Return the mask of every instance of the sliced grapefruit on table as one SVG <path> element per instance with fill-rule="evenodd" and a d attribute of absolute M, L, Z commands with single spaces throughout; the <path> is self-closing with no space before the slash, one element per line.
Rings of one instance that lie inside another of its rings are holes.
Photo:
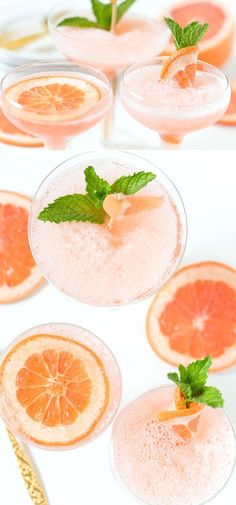
<path fill-rule="evenodd" d="M 234 24 L 232 15 L 228 12 L 227 8 L 218 2 L 210 0 L 189 0 L 183 2 L 177 3 L 171 7 L 170 12 L 171 17 L 179 24 L 183 26 L 193 21 L 197 20 L 202 23 L 208 22 L 209 26 L 209 29 L 199 44 L 200 53 L 198 58 L 213 65 L 218 66 L 223 65 L 230 55 L 233 46 L 234 36 Z M 165 54 L 172 54 L 175 49 L 172 41 L 166 49 Z"/>
<path fill-rule="evenodd" d="M 2 389 L 9 391 L 7 403 L 2 406 L 3 414 L 7 419 L 14 413 L 17 429 L 25 436 L 32 441 L 46 446 L 66 446 L 75 444 L 92 434 L 107 408 L 109 400 L 109 382 L 105 372 L 104 366 L 99 357 L 89 348 L 78 341 L 55 335 L 40 334 L 28 337 L 16 344 L 4 358 L 0 370 Z"/>
<path fill-rule="evenodd" d="M 12 99 L 22 106 L 25 111 L 41 114 L 52 114 L 52 120 L 54 114 L 71 112 L 79 110 L 81 114 L 84 113 L 98 102 L 101 98 L 101 93 L 98 87 L 93 83 L 79 78 L 71 77 L 69 78 L 57 76 L 53 77 L 34 77 L 27 80 L 23 80 L 9 87 L 5 95 Z"/>
<path fill-rule="evenodd" d="M 226 112 L 222 118 L 218 121 L 218 123 L 226 126 L 236 126 L 236 82 L 231 81 L 231 99 L 230 104 Z"/>
<path fill-rule="evenodd" d="M 8 303 L 17 301 L 26 297 L 35 291 L 44 282 L 43 278 L 36 265 L 32 256 L 28 240 L 28 219 L 31 202 L 30 198 L 17 193 L 5 191 L 0 191 L 0 303 Z"/>
<path fill-rule="evenodd" d="M 24 132 L 12 124 L 6 117 L 0 108 L 0 142 L 11 145 L 22 147 L 42 147 L 43 145 L 42 141 Z"/>
<path fill-rule="evenodd" d="M 155 353 L 165 361 L 176 366 L 181 362 L 185 366 L 195 359 L 200 359 L 208 355 L 213 356 L 213 364 L 210 371 L 221 370 L 236 364 L 236 271 L 228 266 L 220 263 L 212 262 L 205 262 L 187 266 L 178 271 L 158 293 L 152 303 L 147 316 L 147 337 Z"/>
<path fill-rule="evenodd" d="M 160 79 L 166 79 L 171 80 L 175 83 L 181 88 L 185 88 L 194 85 L 196 77 L 197 63 L 198 56 L 199 52 L 198 46 L 191 46 L 183 48 L 177 51 L 171 56 L 167 60 L 164 64 L 161 70 Z"/>

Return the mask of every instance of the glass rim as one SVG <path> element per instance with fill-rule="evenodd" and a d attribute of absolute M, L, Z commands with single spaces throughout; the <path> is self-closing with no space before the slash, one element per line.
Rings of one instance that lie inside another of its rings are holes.
<path fill-rule="evenodd" d="M 174 104 L 171 102 L 168 104 L 160 103 L 156 103 L 152 100 L 143 98 L 138 94 L 131 91 L 127 89 L 126 80 L 127 76 L 136 70 L 143 68 L 148 65 L 153 66 L 157 66 L 163 63 L 168 60 L 171 56 L 157 56 L 153 58 L 146 58 L 132 64 L 127 67 L 123 72 L 121 78 L 121 95 L 125 95 L 129 96 L 132 100 L 138 103 L 153 107 L 164 108 L 173 107 Z M 178 105 L 178 109 L 182 110 L 186 109 L 197 108 L 202 105 L 206 106 L 217 101 L 221 97 L 230 89 L 230 81 L 228 77 L 218 68 L 208 63 L 198 59 L 197 61 L 197 65 L 199 64 L 205 68 L 208 69 L 210 74 L 218 75 L 225 83 L 225 88 L 220 91 L 214 98 L 206 102 L 200 102 L 192 104 L 184 104 Z"/>
<path fill-rule="evenodd" d="M 141 302 L 156 294 L 168 281 L 178 269 L 184 255 L 186 249 L 188 236 L 188 223 L 186 211 L 183 200 L 179 191 L 170 177 L 153 162 L 140 155 L 121 150 L 120 151 L 110 149 L 107 151 L 89 151 L 79 154 L 74 155 L 66 160 L 62 162 L 49 172 L 44 178 L 38 187 L 34 195 L 29 215 L 28 226 L 28 237 L 31 251 L 35 261 L 47 282 L 54 287 L 65 296 L 71 300 L 84 305 L 105 309 L 125 306 Z M 34 252 L 31 233 L 32 217 L 32 212 L 34 201 L 43 189 L 46 182 L 51 180 L 56 172 L 57 174 L 64 166 L 66 170 L 71 168 L 66 166 L 77 160 L 84 160 L 94 158 L 102 158 L 114 160 L 119 159 L 119 156 L 124 156 L 124 162 L 126 157 L 131 158 L 134 160 L 138 158 L 154 168 L 156 173 L 161 175 L 165 181 L 170 185 L 178 199 L 177 208 L 181 207 L 181 222 L 183 233 L 182 231 L 181 251 L 177 260 L 174 266 L 168 274 L 164 282 L 158 288 L 156 285 L 149 289 L 138 297 L 134 299 L 130 299 L 120 303 L 101 304 L 82 301 L 61 290 L 51 281 L 39 263 Z"/>
<path fill-rule="evenodd" d="M 114 420 L 120 407 L 122 395 L 122 375 L 119 363 L 113 352 L 105 342 L 93 332 L 83 326 L 74 323 L 62 322 L 56 322 L 51 322 L 39 324 L 32 327 L 28 328 L 22 332 L 7 345 L 3 352 L 0 353 L 0 370 L 3 361 L 7 355 L 15 345 L 26 337 L 21 338 L 26 332 L 34 335 L 36 330 L 42 329 L 49 326 L 60 326 L 78 329 L 90 334 L 93 338 L 105 348 L 115 365 L 117 377 L 119 382 L 118 399 L 115 407 L 112 412 L 112 417 L 109 416 L 109 421 L 99 433 L 93 434 L 72 445 L 64 446 L 56 446 L 44 445 L 30 440 L 22 434 L 20 434 L 10 425 L 9 421 L 2 412 L 1 403 L 0 399 L 0 416 L 4 423 L 19 439 L 28 444 L 43 450 L 56 452 L 57 451 L 63 452 L 73 450 L 90 443 L 104 433 Z M 106 409 L 99 421 L 98 425 L 104 421 L 104 417 L 109 410 L 110 400 Z M 73 340 L 78 341 L 80 340 L 70 337 Z M 87 346 L 90 349 L 89 343 Z"/>
<path fill-rule="evenodd" d="M 34 68 L 39 67 L 43 69 L 43 67 L 53 67 L 46 72 L 53 72 L 53 68 L 58 66 L 65 68 L 65 71 L 77 74 L 89 75 L 90 77 L 94 77 L 107 86 L 108 96 L 105 94 L 97 103 L 99 106 L 106 102 L 108 98 L 112 99 L 112 88 L 111 81 L 103 71 L 91 66 L 81 64 L 77 64 L 67 60 L 40 60 L 24 64 L 12 69 L 5 74 L 0 81 L 0 91 L 2 95 L 2 100 L 9 104 L 18 110 L 24 110 L 28 114 L 34 113 L 34 111 L 26 109 L 14 99 L 7 97 L 5 90 L 8 86 L 4 89 L 5 81 L 15 74 L 29 71 L 25 77 L 37 75 L 39 76 L 43 70 L 37 69 L 39 71 L 31 72 Z M 86 119 L 94 116 L 93 109 L 88 111 L 88 115 Z M 65 115 L 65 111 L 60 111 L 56 114 L 62 117 Z M 71 121 L 78 121 L 72 117 Z M 77 108 L 72 111 L 76 114 Z M 19 77 L 19 80 L 24 80 L 24 78 Z M 19 81 L 15 79 L 13 84 Z M 63 71 L 63 68 L 62 69 L 57 71 Z M 41 114 L 43 117 L 45 114 Z M 110 106 L 109 102 L 108 106 Z M 81 118 L 83 118 L 82 114 Z"/>
<path fill-rule="evenodd" d="M 135 499 L 137 503 L 148 505 L 151 505 L 142 499 L 138 494 L 131 490 L 131 489 L 125 481 L 121 476 L 116 467 L 114 459 L 113 445 L 114 437 L 114 432 L 116 423 L 123 411 L 130 405 L 147 394 L 154 392 L 159 389 L 168 388 L 175 388 L 170 384 L 162 384 L 142 393 L 127 403 L 122 408 L 116 418 L 113 424 L 109 442 L 109 456 L 110 470 L 117 484 L 127 493 Z M 225 482 L 221 488 L 212 496 L 205 501 L 195 505 L 206 505 L 218 496 L 225 488 L 228 484 L 231 479 L 236 468 L 236 431 L 232 421 L 228 414 L 227 414 L 223 408 L 219 409 L 222 410 L 224 415 L 227 419 L 231 428 L 234 440 L 234 458 L 231 470 Z"/>
<path fill-rule="evenodd" d="M 68 4 L 70 3 L 65 1 L 67 0 L 60 0 L 57 4 L 52 7 L 48 13 L 47 17 L 49 30 L 54 30 L 69 39 L 73 39 L 73 36 L 69 34 L 62 32 L 58 29 L 58 25 L 56 27 L 52 19 L 53 15 L 57 15 L 57 9 L 58 9 L 64 5 Z M 159 10 L 158 18 L 156 19 L 145 15 L 145 19 L 149 19 L 153 21 L 153 22 L 157 22 L 160 21 L 159 16 L 160 14 L 160 17 L 165 16 L 168 14 L 168 9 L 163 5 L 159 3 L 157 7 Z M 140 14 L 142 13 L 138 14 L 133 13 L 133 17 L 144 19 L 144 17 Z M 80 12 L 85 14 L 88 11 L 85 9 L 81 9 Z M 77 6 L 76 1 L 74 0 L 75 5 Z M 152 0 L 151 0 L 153 5 L 154 5 L 154 1 Z M 166 26 L 167 30 L 168 32 L 168 26 L 167 28 Z M 69 4 L 68 7 L 69 9 Z"/>

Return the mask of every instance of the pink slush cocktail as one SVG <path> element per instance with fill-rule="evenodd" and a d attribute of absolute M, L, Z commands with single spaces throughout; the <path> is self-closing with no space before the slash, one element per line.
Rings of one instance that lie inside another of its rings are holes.
<path fill-rule="evenodd" d="M 83 2 L 82 8 L 79 1 L 67 1 L 61 2 L 53 8 L 49 16 L 49 28 L 54 39 L 57 49 L 69 59 L 75 62 L 92 66 L 104 71 L 110 78 L 126 67 L 141 58 L 150 57 L 160 54 L 166 45 L 169 39 L 169 31 L 166 25 L 158 7 L 154 3 L 150 2 L 147 10 L 147 3 L 141 0 L 137 0 L 131 10 L 126 13 L 118 23 L 114 31 L 90 27 L 84 28 L 69 26 L 57 26 L 64 19 L 78 16 L 88 18 L 94 20 L 90 1 Z"/>
<path fill-rule="evenodd" d="M 72 138 L 94 126 L 103 118 L 111 105 L 112 99 L 112 92 L 110 83 L 105 74 L 95 69 L 83 67 L 66 62 L 53 61 L 46 63 L 34 63 L 20 67 L 10 72 L 3 78 L 1 86 L 2 90 L 2 104 L 3 112 L 12 123 L 24 131 L 39 138 L 43 139 L 45 147 L 55 149 L 64 149 Z"/>
<path fill-rule="evenodd" d="M 217 122 L 223 115 L 229 105 L 230 97 L 230 88 L 228 80 L 222 72 L 214 67 L 198 60 L 195 85 L 187 88 L 181 88 L 175 85 L 172 80 L 160 78 L 162 68 L 167 59 L 166 57 L 159 57 L 152 60 L 146 60 L 133 65 L 126 70 L 123 76 L 121 86 L 121 97 L 126 110 L 138 121 L 145 126 L 157 132 L 163 141 L 169 144 L 180 144 L 186 134 L 205 128 Z"/>
<path fill-rule="evenodd" d="M 62 164 L 46 178 L 37 192 L 32 206 L 29 228 L 31 247 L 35 260 L 46 277 L 62 292 L 79 301 L 90 304 L 103 306 L 118 305 L 140 300 L 154 293 L 163 285 L 176 269 L 182 257 L 186 239 L 186 221 L 182 202 L 176 189 L 166 176 L 148 161 L 135 155 L 115 151 L 107 153 L 89 153 L 75 157 Z M 114 221 L 111 226 L 106 224 L 100 225 L 87 222 L 44 222 L 38 219 L 38 215 L 47 205 L 63 195 L 85 192 L 84 170 L 89 166 L 93 166 L 97 174 L 111 183 L 123 175 L 129 175 L 140 170 L 148 171 L 149 168 L 157 174 L 156 180 L 129 199 L 131 207 L 127 210 L 128 214 Z"/>
<path fill-rule="evenodd" d="M 115 475 L 121 483 L 145 503 L 149 505 L 202 505 L 215 496 L 224 487 L 232 472 L 235 462 L 235 437 L 231 423 L 222 409 L 214 409 L 205 405 L 200 414 L 193 415 L 160 422 L 155 417 L 159 412 L 168 410 L 173 401 L 174 386 L 163 386 L 148 392 L 139 397 L 123 409 L 116 419 L 113 429 L 112 458 L 112 465 Z M 183 439 L 180 434 L 179 425 L 192 429 L 188 438 Z M 198 423 L 194 422 L 199 415 Z"/>

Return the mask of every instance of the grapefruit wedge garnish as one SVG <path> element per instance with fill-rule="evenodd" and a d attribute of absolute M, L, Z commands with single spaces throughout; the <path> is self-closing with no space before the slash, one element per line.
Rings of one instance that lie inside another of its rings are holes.
<path fill-rule="evenodd" d="M 231 81 L 231 100 L 228 108 L 225 114 L 224 115 L 218 122 L 220 124 L 228 126 L 236 126 L 236 82 Z"/>
<path fill-rule="evenodd" d="M 180 25 L 184 26 L 193 21 L 198 20 L 202 23 L 208 22 L 209 28 L 207 32 L 199 43 L 200 54 L 199 55 L 199 59 L 207 62 L 213 65 L 218 66 L 223 65 L 230 55 L 233 46 L 234 36 L 234 25 L 233 16 L 222 2 L 211 0 L 187 0 L 178 2 L 171 7 L 170 12 L 171 17 Z M 172 54 L 175 48 L 172 39 L 169 45 L 166 49 L 165 54 Z"/>
<path fill-rule="evenodd" d="M 197 46 L 191 46 L 183 48 L 177 51 L 171 56 L 167 60 L 164 64 L 161 70 L 160 79 L 170 80 L 172 81 L 181 88 L 186 88 L 194 85 L 196 77 L 197 61 L 199 50 Z"/>
<path fill-rule="evenodd" d="M 19 81 L 11 86 L 6 91 L 6 95 L 10 100 L 14 100 L 26 111 L 33 113 L 44 115 L 53 115 L 62 113 L 66 114 L 75 111 L 82 114 L 95 105 L 101 98 L 101 93 L 99 88 L 93 83 L 87 80 L 75 77 L 47 76 L 39 76 Z"/>
<path fill-rule="evenodd" d="M 157 294 L 149 310 L 147 318 L 147 333 L 148 339 L 154 351 L 165 361 L 174 365 L 182 364 L 186 365 L 195 359 L 200 359 L 207 355 L 211 355 L 213 359 L 212 372 L 236 365 L 236 271 L 224 264 L 213 262 L 206 262 L 190 265 L 181 269 L 171 279 Z"/>
<path fill-rule="evenodd" d="M 15 126 L 6 118 L 1 109 L 0 110 L 0 142 L 11 145 L 22 147 L 43 147 L 43 142 L 39 139 L 30 135 L 25 133 Z"/>
<path fill-rule="evenodd" d="M 16 193 L 4 191 L 0 191 L 0 303 L 10 303 L 24 298 L 36 290 L 44 281 L 42 276 L 35 263 L 30 250 L 28 239 L 28 218 L 31 201 L 28 197 Z"/>
<path fill-rule="evenodd" d="M 12 391 L 8 396 L 8 400 L 5 406 L 7 418 L 11 414 L 16 417 L 16 422 L 21 433 L 33 442 L 49 446 L 69 446 L 81 441 L 92 433 L 106 410 L 109 399 L 109 382 L 105 372 L 104 365 L 94 351 L 80 342 L 69 338 L 55 335 L 40 334 L 28 337 L 17 343 L 4 358 L 0 371 L 2 388 Z"/>
<path fill-rule="evenodd" d="M 158 210 L 163 204 L 165 199 L 161 196 L 147 195 L 136 195 L 121 197 L 117 195 L 109 195 L 104 201 L 103 207 L 111 219 L 108 224 L 105 225 L 109 233 L 111 243 L 114 247 L 118 247 L 122 245 L 125 235 L 136 230 L 147 212 Z"/>
<path fill-rule="evenodd" d="M 178 422 L 171 425 L 172 430 L 180 437 L 185 440 L 188 440 L 192 438 L 193 434 L 197 431 L 201 413 L 204 407 L 204 405 L 193 402 L 188 406 L 187 406 L 182 393 L 178 387 L 175 389 L 174 408 L 169 410 L 159 412 L 156 417 L 158 422 L 163 422 L 168 421 L 177 420 Z M 183 424 L 180 424 L 181 418 L 187 421 Z M 188 419 L 190 416 L 190 420 Z"/>

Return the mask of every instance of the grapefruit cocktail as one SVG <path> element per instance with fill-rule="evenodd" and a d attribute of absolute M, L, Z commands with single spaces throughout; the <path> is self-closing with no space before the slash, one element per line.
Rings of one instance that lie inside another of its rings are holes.
<path fill-rule="evenodd" d="M 91 0 L 84 2 L 82 7 L 76 0 L 60 2 L 51 12 L 49 18 L 49 27 L 58 50 L 72 61 L 81 64 L 90 65 L 104 72 L 111 79 L 114 93 L 117 89 L 120 72 L 140 58 L 153 57 L 161 53 L 168 41 L 168 31 L 159 8 L 154 3 L 148 2 L 148 9 L 146 2 L 142 0 L 136 0 L 124 1 L 112 0 L 108 2 L 98 2 Z M 111 140 L 114 107 L 107 116 L 104 126 L 104 140 Z"/>
<path fill-rule="evenodd" d="M 235 435 L 230 421 L 222 409 L 223 403 L 221 395 L 217 389 L 204 385 L 205 375 L 204 367 L 209 359 L 204 360 L 193 363 L 186 369 L 180 365 L 182 376 L 181 381 L 177 373 L 168 374 L 169 378 L 180 385 L 176 388 L 168 385 L 156 388 L 144 394 L 125 407 L 118 416 L 113 427 L 112 464 L 115 475 L 121 483 L 145 503 L 149 505 L 202 505 L 215 496 L 224 487 L 232 472 L 235 462 Z M 187 393 L 195 400 L 186 401 Z M 186 396 L 181 392 L 180 386 L 185 392 Z M 186 370 L 185 380 L 183 377 Z"/>
<path fill-rule="evenodd" d="M 159 57 L 134 64 L 126 70 L 123 76 L 121 87 L 121 97 L 126 110 L 138 121 L 147 127 L 157 132 L 163 141 L 170 145 L 180 144 L 186 134 L 202 129 L 214 124 L 223 116 L 230 102 L 230 88 L 228 80 L 224 74 L 218 69 L 197 59 L 199 51 L 197 45 L 199 30 L 204 31 L 204 25 L 202 26 L 195 22 L 196 28 L 195 35 L 189 24 L 190 37 L 179 41 L 178 50 L 170 57 Z M 171 27 L 174 20 L 166 19 Z"/>
<path fill-rule="evenodd" d="M 178 193 L 169 179 L 149 161 L 134 155 L 115 151 L 107 153 L 89 153 L 72 158 L 55 169 L 43 183 L 36 194 L 31 211 L 29 230 L 32 252 L 37 263 L 48 280 L 64 293 L 75 299 L 85 303 L 102 306 L 123 304 L 143 299 L 159 289 L 174 272 L 183 254 L 186 240 L 186 220 L 183 205 Z"/>
<path fill-rule="evenodd" d="M 43 139 L 45 147 L 55 149 L 64 149 L 71 139 L 95 125 L 102 119 L 110 107 L 112 99 L 112 92 L 110 83 L 105 74 L 95 69 L 75 65 L 65 62 L 51 62 L 49 63 L 36 63 L 20 67 L 9 73 L 3 78 L 1 86 L 2 92 L 2 106 L 4 113 L 12 123 L 24 131 Z"/>
<path fill-rule="evenodd" d="M 53 323 L 39 326 L 26 331 L 10 345 L 3 356 L 0 365 L 0 414 L 7 426 L 19 436 L 29 442 L 43 448 L 50 449 L 67 449 L 75 447 L 100 435 L 110 424 L 119 406 L 121 391 L 121 381 L 118 365 L 113 355 L 103 342 L 88 331 L 84 329 L 73 325 L 60 323 Z"/>

